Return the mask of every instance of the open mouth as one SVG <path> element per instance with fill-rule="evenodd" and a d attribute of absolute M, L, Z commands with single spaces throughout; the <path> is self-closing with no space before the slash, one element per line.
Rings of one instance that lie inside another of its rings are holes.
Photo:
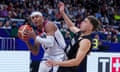
<path fill-rule="evenodd" d="M 39 22 L 35 22 L 36 26 L 38 23 Z"/>

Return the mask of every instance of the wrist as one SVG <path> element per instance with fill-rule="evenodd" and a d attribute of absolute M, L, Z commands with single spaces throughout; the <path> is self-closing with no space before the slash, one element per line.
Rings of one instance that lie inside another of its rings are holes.
<path fill-rule="evenodd" d="M 60 66 L 61 62 L 55 62 L 56 67 L 57 66 Z"/>

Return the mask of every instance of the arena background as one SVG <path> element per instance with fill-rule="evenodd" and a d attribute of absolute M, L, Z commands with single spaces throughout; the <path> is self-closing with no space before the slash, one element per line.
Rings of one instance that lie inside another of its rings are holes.
<path fill-rule="evenodd" d="M 58 26 L 64 37 L 67 45 L 70 43 L 70 39 L 75 35 L 71 32 L 70 32 L 63 19 L 58 10 L 57 4 L 58 2 L 58 0 L 0 0 L 0 50 L 3 51 L 28 51 L 28 49 L 24 42 L 18 38 L 17 34 L 18 30 L 19 27 L 24 24 L 28 24 L 32 26 L 35 29 L 34 25 L 31 22 L 29 18 L 30 13 L 34 11 L 39 11 L 43 13 L 45 21 L 46 20 L 50 20 L 52 21 Z M 94 15 L 98 20 L 99 18 L 100 24 L 99 29 L 94 32 L 92 36 L 93 36 L 93 52 L 97 53 L 101 53 L 101 57 L 104 59 L 106 58 L 104 57 L 116 57 L 119 59 L 118 72 L 120 72 L 120 55 L 118 58 L 118 55 L 120 51 L 120 0 L 61 0 L 65 3 L 66 7 L 65 10 L 67 14 L 75 24 L 78 28 L 79 27 L 81 22 L 85 17 L 89 15 Z M 31 54 L 30 59 L 30 72 L 37 72 L 39 64 L 40 61 L 43 55 L 44 52 L 41 47 L 40 50 L 39 55 L 35 56 Z M 116 72 L 114 69 L 113 71 L 111 66 L 108 72 Z M 103 57 L 104 53 L 110 53 L 110 55 Z M 98 67 L 98 72 L 107 72 L 107 70 L 105 71 L 100 71 Z M 112 55 L 113 52 L 116 55 Z M 32 42 L 33 42 L 32 38 L 31 41 Z M 95 72 L 97 71 L 93 71 L 91 72 Z"/>

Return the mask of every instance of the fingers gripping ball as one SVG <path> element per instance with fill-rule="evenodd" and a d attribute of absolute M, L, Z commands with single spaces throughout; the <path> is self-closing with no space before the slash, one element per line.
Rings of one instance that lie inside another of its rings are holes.
<path fill-rule="evenodd" d="M 33 28 L 29 25 L 23 25 L 19 27 L 21 28 L 18 29 L 18 37 L 23 40 L 27 41 L 29 38 L 27 35 L 26 36 L 24 32 L 33 31 Z"/>

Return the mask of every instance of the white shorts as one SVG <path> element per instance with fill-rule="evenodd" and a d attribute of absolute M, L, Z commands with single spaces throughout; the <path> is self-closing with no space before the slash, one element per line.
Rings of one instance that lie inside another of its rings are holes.
<path fill-rule="evenodd" d="M 44 59 L 47 59 L 40 62 L 39 69 L 38 69 L 38 72 L 49 72 L 50 70 L 51 72 L 57 72 L 58 69 L 59 68 L 59 66 L 49 67 L 46 65 L 46 60 L 49 60 L 50 59 L 50 60 L 54 60 L 54 61 L 62 61 L 65 60 L 65 58 L 66 57 L 65 54 L 56 55 L 56 56 L 44 56 Z M 52 71 L 51 70 L 52 70 Z"/>

